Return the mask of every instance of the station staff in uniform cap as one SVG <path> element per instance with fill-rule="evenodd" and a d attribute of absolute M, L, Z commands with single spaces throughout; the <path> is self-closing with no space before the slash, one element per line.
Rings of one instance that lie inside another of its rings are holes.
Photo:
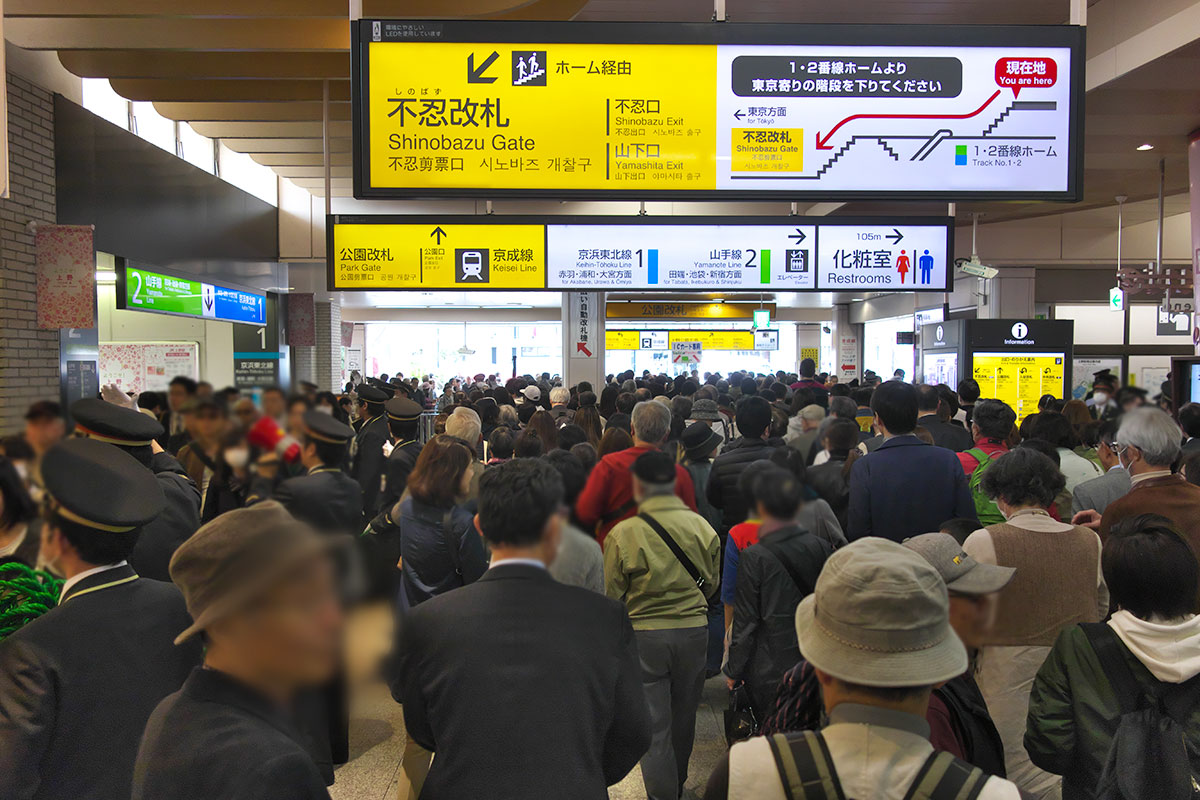
<path fill-rule="evenodd" d="M 350 427 L 328 415 L 311 408 L 304 412 L 300 460 L 306 470 L 306 474 L 284 480 L 272 488 L 269 483 L 258 483 L 247 497 L 247 505 L 269 497 L 281 503 L 296 518 L 306 522 L 319 531 L 329 533 L 357 534 L 361 528 L 363 493 L 359 485 L 342 470 L 347 446 L 354 434 Z"/>
<path fill-rule="evenodd" d="M 361 541 L 373 594 L 393 597 L 399 586 L 399 571 L 396 566 L 400 558 L 399 528 L 390 515 L 405 493 L 409 477 L 423 448 L 418 440 L 420 416 L 423 410 L 420 405 L 406 397 L 394 397 L 386 402 L 384 408 L 393 448 L 386 461 L 380 511 L 372 520 Z"/>
<path fill-rule="evenodd" d="M 40 466 L 43 498 L 42 558 L 67 579 L 57 606 L 0 643 L 0 796 L 7 800 L 110 800 L 129 797 L 135 757 L 144 726 L 158 702 L 179 688 L 202 656 L 199 643 L 175 648 L 172 640 L 189 619 L 182 595 L 174 585 L 140 578 L 127 561 L 144 526 L 162 512 L 165 502 L 158 480 L 133 457 L 110 444 L 84 439 L 69 439 L 48 450 Z"/>
<path fill-rule="evenodd" d="M 95 398 L 84 398 L 71 405 L 70 413 L 76 424 L 75 434 L 113 445 L 128 453 L 154 474 L 165 498 L 165 506 L 161 513 L 146 523 L 128 560 L 141 577 L 169 582 L 168 566 L 175 549 L 199 528 L 201 497 L 199 489 L 176 459 L 160 447 L 156 440 L 162 431 L 162 426 L 150 417 L 137 411 Z"/>
<path fill-rule="evenodd" d="M 352 476 L 361 486 L 363 497 L 363 511 L 368 521 L 380 511 L 382 481 L 386 459 L 383 448 L 389 437 L 388 425 L 385 418 L 384 405 L 390 398 L 389 394 L 380 388 L 372 385 L 362 384 L 355 389 L 359 402 L 359 415 L 364 420 L 355 434 L 352 449 Z"/>

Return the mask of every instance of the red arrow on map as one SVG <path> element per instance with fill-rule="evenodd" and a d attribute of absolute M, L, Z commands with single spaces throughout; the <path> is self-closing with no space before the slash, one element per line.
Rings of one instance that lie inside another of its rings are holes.
<path fill-rule="evenodd" d="M 824 137 L 819 131 L 816 136 L 816 150 L 830 150 L 835 148 L 827 143 L 841 126 L 849 122 L 860 119 L 966 119 L 978 115 L 1000 95 L 1002 91 L 998 89 L 978 108 L 970 113 L 960 114 L 858 114 L 847 117 L 838 122 Z"/>
<path fill-rule="evenodd" d="M 592 357 L 592 353 L 584 342 L 578 342 L 577 345 L 577 352 L 582 352 L 588 357 Z"/>

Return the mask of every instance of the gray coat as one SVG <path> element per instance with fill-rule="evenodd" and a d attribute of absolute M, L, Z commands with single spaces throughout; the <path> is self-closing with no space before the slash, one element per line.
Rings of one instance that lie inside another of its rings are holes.
<path fill-rule="evenodd" d="M 1108 505 L 1128 493 L 1131 487 L 1131 478 L 1126 470 L 1118 467 L 1111 469 L 1102 476 L 1084 482 L 1076 486 L 1072 494 L 1073 514 L 1086 510 L 1094 510 L 1102 514 Z"/>

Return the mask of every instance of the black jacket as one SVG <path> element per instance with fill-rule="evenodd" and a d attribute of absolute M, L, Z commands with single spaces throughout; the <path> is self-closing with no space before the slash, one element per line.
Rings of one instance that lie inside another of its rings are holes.
<path fill-rule="evenodd" d="M 199 528 L 201 495 L 198 487 L 186 474 L 181 464 L 169 453 L 158 453 L 153 456 L 150 468 L 154 471 L 166 499 L 166 507 L 160 515 L 144 527 L 128 561 L 141 577 L 161 581 L 170 581 L 168 566 L 175 550 Z"/>
<path fill-rule="evenodd" d="M 351 475 L 359 484 L 362 490 L 362 499 L 363 511 L 368 521 L 379 512 L 381 505 L 381 489 L 386 459 L 383 453 L 383 446 L 389 439 L 390 433 L 385 417 L 381 415 L 364 422 L 355 434 L 354 443 L 354 455 L 352 459 Z"/>
<path fill-rule="evenodd" d="M 381 497 L 380 510 L 387 513 L 402 497 L 406 489 L 408 478 L 414 468 L 423 446 L 415 440 L 398 443 L 393 449 L 385 464 L 385 477 L 384 486 Z"/>
<path fill-rule="evenodd" d="M 741 552 L 737 573 L 737 586 L 728 662 L 725 670 L 729 676 L 747 683 L 758 707 L 768 708 L 780 679 L 800 658 L 795 622 L 795 611 L 802 599 L 812 592 L 825 561 L 833 551 L 830 543 L 798 526 L 793 525 L 770 532 L 763 540 Z M 781 552 L 799 576 L 803 585 L 798 584 L 767 544 Z"/>
<path fill-rule="evenodd" d="M 845 456 L 838 455 L 820 465 L 808 467 L 805 473 L 805 482 L 823 499 L 829 504 L 843 530 L 846 531 L 848 526 L 849 480 L 842 475 L 846 465 Z"/>
<path fill-rule="evenodd" d="M 738 479 L 747 466 L 757 460 L 768 459 L 777 444 L 764 440 L 739 437 L 728 444 L 714 461 L 707 489 L 707 496 L 711 504 L 722 511 L 722 534 L 731 528 L 747 519 L 747 509 L 741 493 L 738 489 Z"/>
<path fill-rule="evenodd" d="M 477 580 L 487 570 L 487 557 L 472 514 L 461 507 L 442 509 L 418 501 L 410 495 L 401 502 L 392 516 L 399 528 L 402 575 L 400 600 L 402 608 L 415 606 L 435 596 Z"/>
<path fill-rule="evenodd" d="M 314 763 L 298 741 L 299 736 L 284 713 L 265 697 L 221 672 L 197 668 L 187 679 L 181 690 L 162 701 L 151 715 L 138 753 L 132 793 L 132 800 L 328 800 L 329 795 Z"/>
<path fill-rule="evenodd" d="M 219 466 L 217 473 L 212 476 L 206 489 L 201 518 L 202 525 L 229 511 L 245 507 L 250 489 L 250 479 L 240 479 L 229 473 L 227 467 Z"/>
<path fill-rule="evenodd" d="M 201 657 L 201 644 L 195 639 L 177 648 L 172 640 L 192 623 L 179 590 L 170 584 L 140 578 L 127 566 L 95 573 L 72 586 L 62 603 L 0 643 L 0 796 L 7 800 L 110 800 L 129 797 L 135 757 L 143 729 L 156 705 L 181 685 Z"/>
<path fill-rule="evenodd" d="M 957 735 L 962 744 L 964 760 L 992 775 L 1006 778 L 1006 770 L 1003 743 L 992 719 L 987 704 L 970 670 L 932 691 L 947 706 Z"/>
<path fill-rule="evenodd" d="M 362 491 L 357 483 L 338 467 L 316 467 L 305 475 L 284 480 L 275 487 L 271 497 L 281 503 L 292 515 L 324 533 L 343 533 L 355 535 L 361 534 L 362 520 Z"/>
<path fill-rule="evenodd" d="M 961 452 L 974 447 L 974 442 L 970 433 L 964 428 L 956 424 L 943 422 L 935 414 L 918 417 L 917 425 L 925 428 L 932 435 L 935 445 L 956 452 Z"/>
<path fill-rule="evenodd" d="M 497 565 L 475 583 L 431 599 L 403 616 L 399 630 L 397 669 L 391 680 L 392 693 L 403 705 L 408 735 L 436 755 L 421 794 L 422 800 L 459 800 L 470 797 L 605 799 L 607 787 L 621 781 L 646 751 L 650 742 L 649 722 L 634 634 L 626 612 L 619 603 L 589 590 L 557 583 L 546 570 L 529 564 Z"/>

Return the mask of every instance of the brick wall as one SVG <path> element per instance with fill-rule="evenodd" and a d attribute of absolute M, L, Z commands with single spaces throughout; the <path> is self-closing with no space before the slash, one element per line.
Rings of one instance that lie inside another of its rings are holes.
<path fill-rule="evenodd" d="M 316 347 L 314 378 L 313 382 L 317 384 L 321 390 L 338 391 L 341 387 L 341 313 L 340 304 L 332 302 L 317 302 L 316 306 L 315 323 Z"/>
<path fill-rule="evenodd" d="M 31 402 L 42 399 L 60 400 L 59 361 L 59 330 L 37 330 L 33 237 L 25 228 L 30 221 L 56 223 L 53 94 L 11 74 L 7 78 L 11 198 L 0 201 L 0 395 L 0 432 L 6 435 L 21 430 L 24 411 Z"/>

